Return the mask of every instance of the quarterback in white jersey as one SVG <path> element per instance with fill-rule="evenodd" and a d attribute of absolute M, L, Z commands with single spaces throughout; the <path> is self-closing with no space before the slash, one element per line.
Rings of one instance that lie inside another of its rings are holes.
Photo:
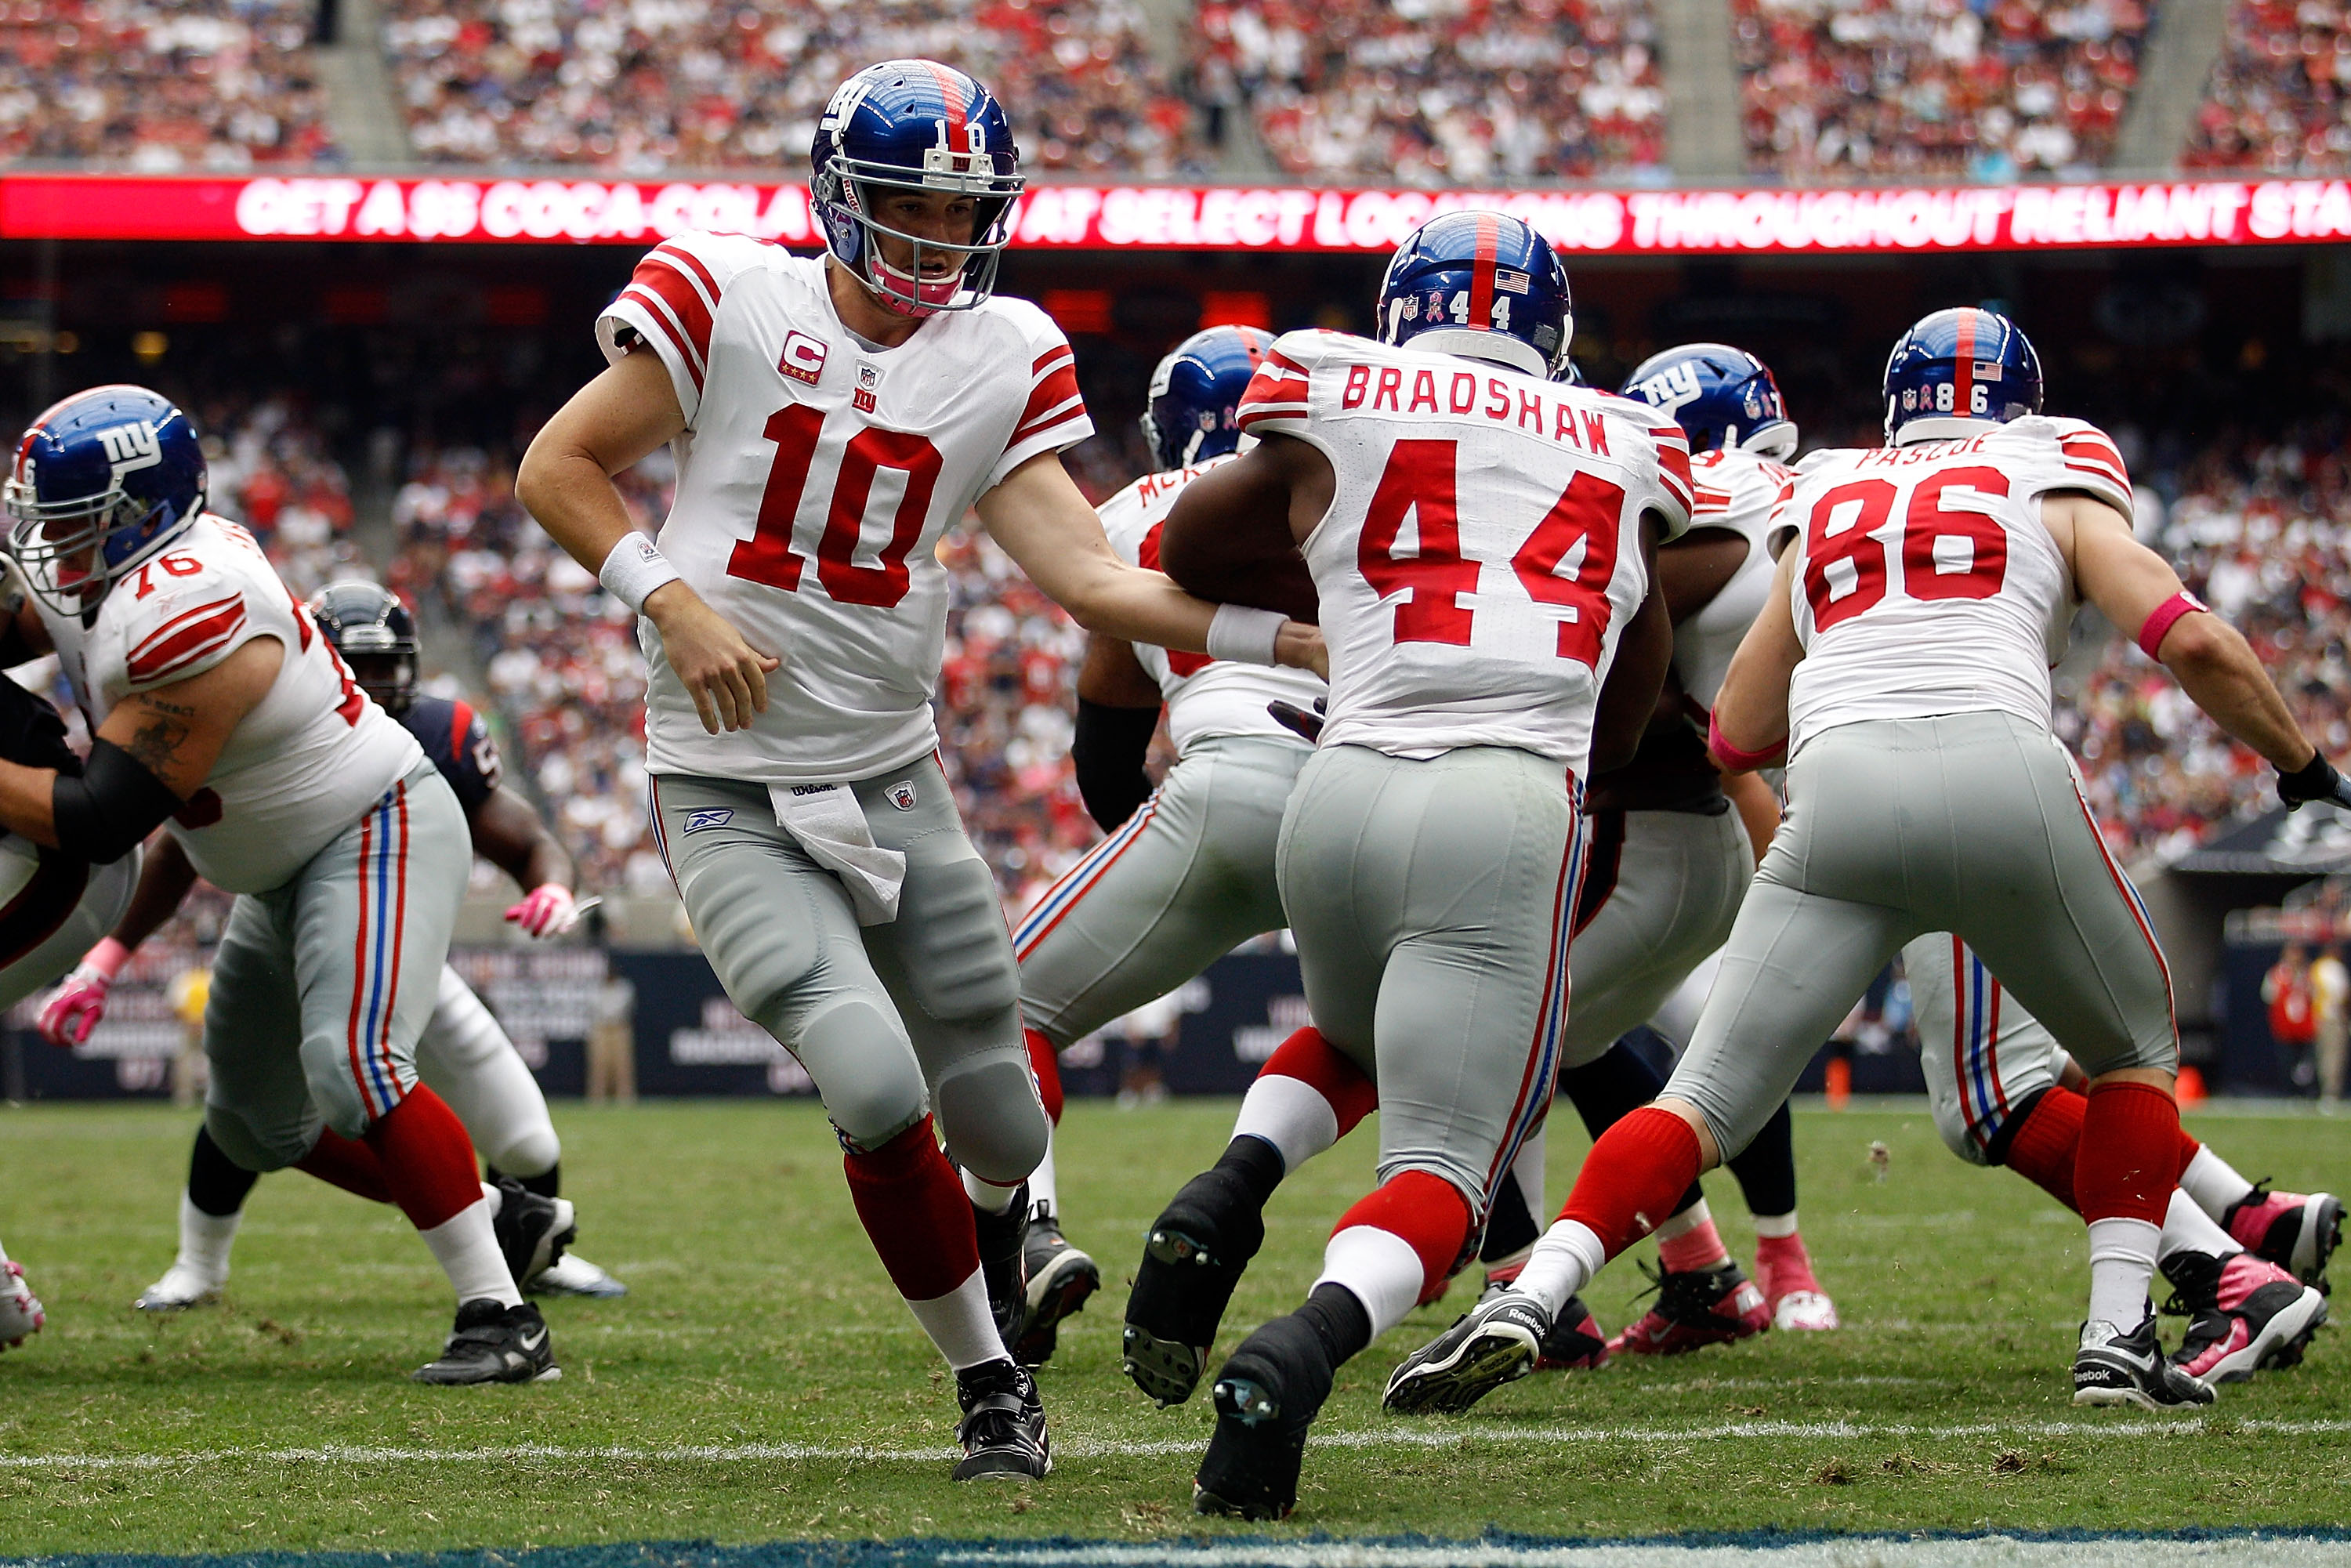
<path fill-rule="evenodd" d="M 1014 928 L 1026 1039 L 1050 1118 L 1059 1123 L 1059 1050 L 1176 989 L 1240 942 L 1284 925 L 1273 855 L 1284 804 L 1311 746 L 1271 716 L 1269 703 L 1309 709 L 1325 688 L 1312 673 L 1217 660 L 1093 633 L 1079 676 L 1072 759 L 1081 800 L 1108 836 L 1049 889 Z M 1225 325 L 1186 338 L 1159 364 L 1152 381 L 1144 432 L 1163 468 L 1135 480 L 1098 509 L 1113 549 L 1128 563 L 1156 569 L 1162 526 L 1184 487 L 1249 442 L 1238 429 L 1238 404 L 1273 336 L 1257 329 Z M 1029 1365 L 1050 1355 L 1058 1324 L 1100 1285 L 1097 1266 L 1061 1235 L 1051 1149 L 1030 1178 L 1027 1316 L 1016 1352 Z M 1144 764 L 1163 710 L 1179 757 L 1155 789 Z"/>
<path fill-rule="evenodd" d="M 643 619 L 655 831 L 700 942 L 736 1005 L 801 1059 L 842 1137 L 852 1194 L 893 1283 L 957 1375 L 963 1477 L 1045 1474 L 1050 1457 L 1034 1383 L 1006 1354 L 1022 1315 L 1023 1183 L 1045 1152 L 1048 1124 L 1019 1030 L 1017 971 L 992 878 L 957 821 L 929 706 L 940 669 L 947 589 L 933 548 L 967 512 L 1081 624 L 1126 639 L 1274 663 L 1319 661 L 1319 637 L 1271 612 L 1217 610 L 1117 558 L 1057 454 L 1091 434 L 1067 341 L 1040 309 L 990 292 L 1020 180 L 1008 118 L 983 86 L 935 61 L 895 60 L 858 72 L 826 105 L 812 150 L 814 200 L 829 254 L 812 261 L 741 236 L 685 235 L 654 249 L 597 324 L 611 366 L 549 422 L 524 459 L 517 493 L 552 536 Z M 656 542 L 635 531 L 610 477 L 666 442 L 678 458 L 678 496 Z"/>
<path fill-rule="evenodd" d="M 238 896 L 215 955 L 204 1036 L 210 1070 L 207 1130 L 230 1160 L 251 1171 L 298 1164 L 401 1206 L 444 1268 L 460 1302 L 444 1354 L 415 1375 L 427 1383 L 516 1382 L 558 1375 L 545 1323 L 516 1290 L 462 1124 L 415 1073 L 414 1058 L 466 877 L 463 813 L 413 738 L 371 700 L 244 529 L 202 512 L 205 464 L 185 414 L 144 388 L 105 386 L 48 410 L 24 436 L 7 485 L 8 550 L 24 570 L 35 604 L 16 622 L 25 646 L 57 653 L 94 737 L 81 775 L 0 762 L 0 826 L 97 863 L 120 860 L 164 823 L 195 870 Z"/>
<path fill-rule="evenodd" d="M 2191 697 L 2275 765 L 2288 802 L 2341 794 L 2341 780 L 2298 729 L 2245 642 L 2182 591 L 2168 565 L 2132 539 L 2127 478 L 2111 444 L 2089 426 L 2040 416 L 2040 363 L 2015 324 L 1990 312 L 1961 308 L 1925 318 L 1897 342 L 1886 373 L 1886 448 L 1815 455 L 1780 507 L 1799 538 L 1780 559 L 1774 595 L 1741 645 L 1714 706 L 1714 753 L 1731 768 L 1762 766 L 1788 747 L 1788 815 L 1742 906 L 1690 1045 L 1661 1098 L 1604 1134 L 1516 1289 L 1548 1308 L 1633 1241 L 1693 1176 L 1746 1144 L 1872 977 L 1914 936 L 1955 932 L 2071 1047 L 2090 1076 L 2074 1185 L 2089 1233 L 2090 1304 L 2073 1372 L 2076 1403 L 2170 1409 L 2210 1402 L 2210 1387 L 2164 1357 L 2146 1301 L 2158 1238 L 2179 1166 L 2179 1120 L 2171 1087 L 2177 1047 L 2168 975 L 2148 919 L 2084 808 L 2067 756 L 2049 730 L 2048 650 L 2078 597 L 2088 599 L 2178 674 Z"/>
<path fill-rule="evenodd" d="M 1289 803 L 1278 852 L 1278 873 L 1318 1037 L 1369 1073 L 1380 1098 L 1380 1186 L 1341 1218 L 1307 1303 L 1244 1340 L 1217 1375 L 1217 1429 L 1196 1479 L 1202 1511 L 1278 1518 L 1292 1506 L 1304 1439 L 1341 1364 L 1395 1322 L 1454 1269 L 1552 1088 L 1563 1012 L 1569 928 L 1584 853 L 1578 795 L 1591 768 L 1621 762 L 1654 705 L 1670 653 L 1670 628 L 1652 586 L 1655 547 L 1687 528 L 1692 497 L 1684 434 L 1646 405 L 1556 382 L 1571 329 L 1566 276 L 1548 243 L 1517 218 L 1470 211 L 1433 219 L 1391 261 L 1378 302 L 1381 341 L 1316 331 L 1287 334 L 1267 354 L 1241 406 L 1240 424 L 1260 445 L 1188 486 L 1163 535 L 1163 558 L 1182 582 L 1245 598 L 1265 591 L 1259 566 L 1297 549 L 1310 570 L 1332 655 L 1328 723 Z M 1229 1148 L 1230 1177 L 1180 1227 L 1163 1218 L 1149 1244 L 1164 1261 L 1207 1260 L 1177 1272 L 1221 1288 L 1255 1231 L 1268 1183 Z M 1175 1365 L 1193 1345 L 1144 1347 Z"/>

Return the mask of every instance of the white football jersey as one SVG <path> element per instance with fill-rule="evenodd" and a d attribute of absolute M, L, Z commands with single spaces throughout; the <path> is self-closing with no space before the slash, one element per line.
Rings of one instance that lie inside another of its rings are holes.
<path fill-rule="evenodd" d="M 1166 706 L 1170 735 L 1180 758 L 1198 740 L 1219 737 L 1249 737 L 1305 742 L 1270 716 L 1266 704 L 1280 699 L 1307 711 L 1327 690 L 1320 678 L 1304 670 L 1240 664 L 1136 643 L 1133 648 L 1140 664 L 1159 686 Z M 1158 570 L 1160 532 L 1181 491 L 1193 478 L 1230 459 L 1228 454 L 1193 466 L 1143 476 L 1103 503 L 1098 511 L 1113 549 L 1128 563 Z"/>
<path fill-rule="evenodd" d="M 1899 447 L 1816 452 L 1803 460 L 1773 519 L 1794 529 L 1798 559 L 1791 604 L 1806 656 L 1795 670 L 1789 695 L 1791 756 L 1813 735 L 1843 723 L 1987 710 L 2010 712 L 2045 727 L 2051 720 L 2050 667 L 2062 657 L 2078 596 L 2063 556 L 2041 519 L 2039 501 L 2049 491 L 2080 489 L 2131 515 L 2130 482 L 2114 444 L 2095 426 L 2074 420 L 2030 415 L 1968 438 L 1924 441 Z"/>
<path fill-rule="evenodd" d="M 1747 540 L 1748 555 L 1709 603 L 1675 627 L 1674 670 L 1684 693 L 1702 708 L 1710 708 L 1735 652 L 1769 598 L 1776 564 L 1766 541 L 1775 503 L 1794 471 L 1758 454 L 1734 449 L 1693 454 L 1691 461 L 1695 497 L 1690 530 L 1722 529 Z"/>
<path fill-rule="evenodd" d="M 205 514 L 167 550 L 112 585 L 89 625 L 41 606 L 42 618 L 93 734 L 126 696 L 200 675 L 256 637 L 274 637 L 285 653 L 271 689 L 235 729 L 202 788 L 167 824 L 201 876 L 230 893 L 262 893 L 280 886 L 425 758 L 413 736 L 367 696 L 302 604 L 286 589 L 254 537 L 236 524 Z"/>
<path fill-rule="evenodd" d="M 1066 338 L 1036 305 L 1006 298 L 928 319 L 899 347 L 872 348 L 841 324 L 829 296 L 824 264 L 749 237 L 691 233 L 649 252 L 597 325 L 608 360 L 646 344 L 667 367 L 687 424 L 674 444 L 678 473 L 674 500 L 657 543 L 681 576 L 756 647 L 784 661 L 767 682 L 770 706 L 744 731 L 708 736 L 649 622 L 639 628 L 649 668 L 648 769 L 775 784 L 864 779 L 919 758 L 938 745 L 931 705 L 943 655 L 948 583 L 935 547 L 977 499 L 1031 456 L 1069 447 L 1091 434 Z"/>
<path fill-rule="evenodd" d="M 1596 698 L 1622 632 L 1649 591 L 1641 533 L 1643 514 L 1658 513 L 1669 538 L 1687 528 L 1693 498 L 1686 437 L 1650 406 L 1485 362 L 1311 329 L 1283 335 L 1262 361 L 1238 410 L 1245 432 L 1291 435 L 1322 450 L 1335 469 L 1335 497 L 1302 549 L 1317 588 L 1332 678 L 1324 744 L 1356 744 L 1404 758 L 1428 758 L 1462 747 L 1508 746 L 1557 759 L 1580 777 L 1586 771 Z"/>

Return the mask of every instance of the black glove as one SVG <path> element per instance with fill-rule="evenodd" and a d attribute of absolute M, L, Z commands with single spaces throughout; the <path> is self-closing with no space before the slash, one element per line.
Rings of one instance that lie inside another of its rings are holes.
<path fill-rule="evenodd" d="M 2319 753 L 2304 767 L 2291 773 L 2280 771 L 2277 781 L 2280 798 L 2290 810 L 2314 800 L 2325 800 L 2351 809 L 2351 784 Z"/>
<path fill-rule="evenodd" d="M 1327 711 L 1327 699 L 1317 697 L 1311 713 L 1286 701 L 1277 699 L 1267 704 L 1267 712 L 1280 724 L 1311 743 L 1318 743 Z"/>

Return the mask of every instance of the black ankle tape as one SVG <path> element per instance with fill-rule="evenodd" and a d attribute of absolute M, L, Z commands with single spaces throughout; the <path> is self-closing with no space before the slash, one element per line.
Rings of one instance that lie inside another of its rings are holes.
<path fill-rule="evenodd" d="M 1285 1161 L 1278 1149 L 1268 1141 L 1253 1134 L 1242 1134 L 1233 1138 L 1218 1160 L 1217 1168 L 1238 1176 L 1259 1207 L 1268 1202 L 1286 1174 Z"/>
<path fill-rule="evenodd" d="M 212 1138 L 207 1127 L 200 1125 L 191 1157 L 186 1196 L 197 1209 L 216 1218 L 236 1215 L 259 1176 L 235 1165 Z"/>
<path fill-rule="evenodd" d="M 1334 1369 L 1368 1346 L 1373 1337 L 1371 1319 L 1366 1309 L 1353 1291 L 1333 1282 L 1318 1285 L 1295 1315 L 1313 1328 L 1331 1358 Z"/>

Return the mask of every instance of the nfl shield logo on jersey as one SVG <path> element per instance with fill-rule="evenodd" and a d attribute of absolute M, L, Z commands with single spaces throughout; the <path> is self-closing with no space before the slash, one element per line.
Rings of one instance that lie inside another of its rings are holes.
<path fill-rule="evenodd" d="M 886 788 L 885 795 L 894 808 L 901 810 L 912 810 L 917 803 L 916 789 L 911 780 L 901 780 Z"/>
<path fill-rule="evenodd" d="M 859 412 L 872 413 L 876 407 L 876 396 L 882 377 L 880 367 L 862 362 L 858 366 L 857 376 L 858 385 L 852 396 L 852 404 Z"/>

